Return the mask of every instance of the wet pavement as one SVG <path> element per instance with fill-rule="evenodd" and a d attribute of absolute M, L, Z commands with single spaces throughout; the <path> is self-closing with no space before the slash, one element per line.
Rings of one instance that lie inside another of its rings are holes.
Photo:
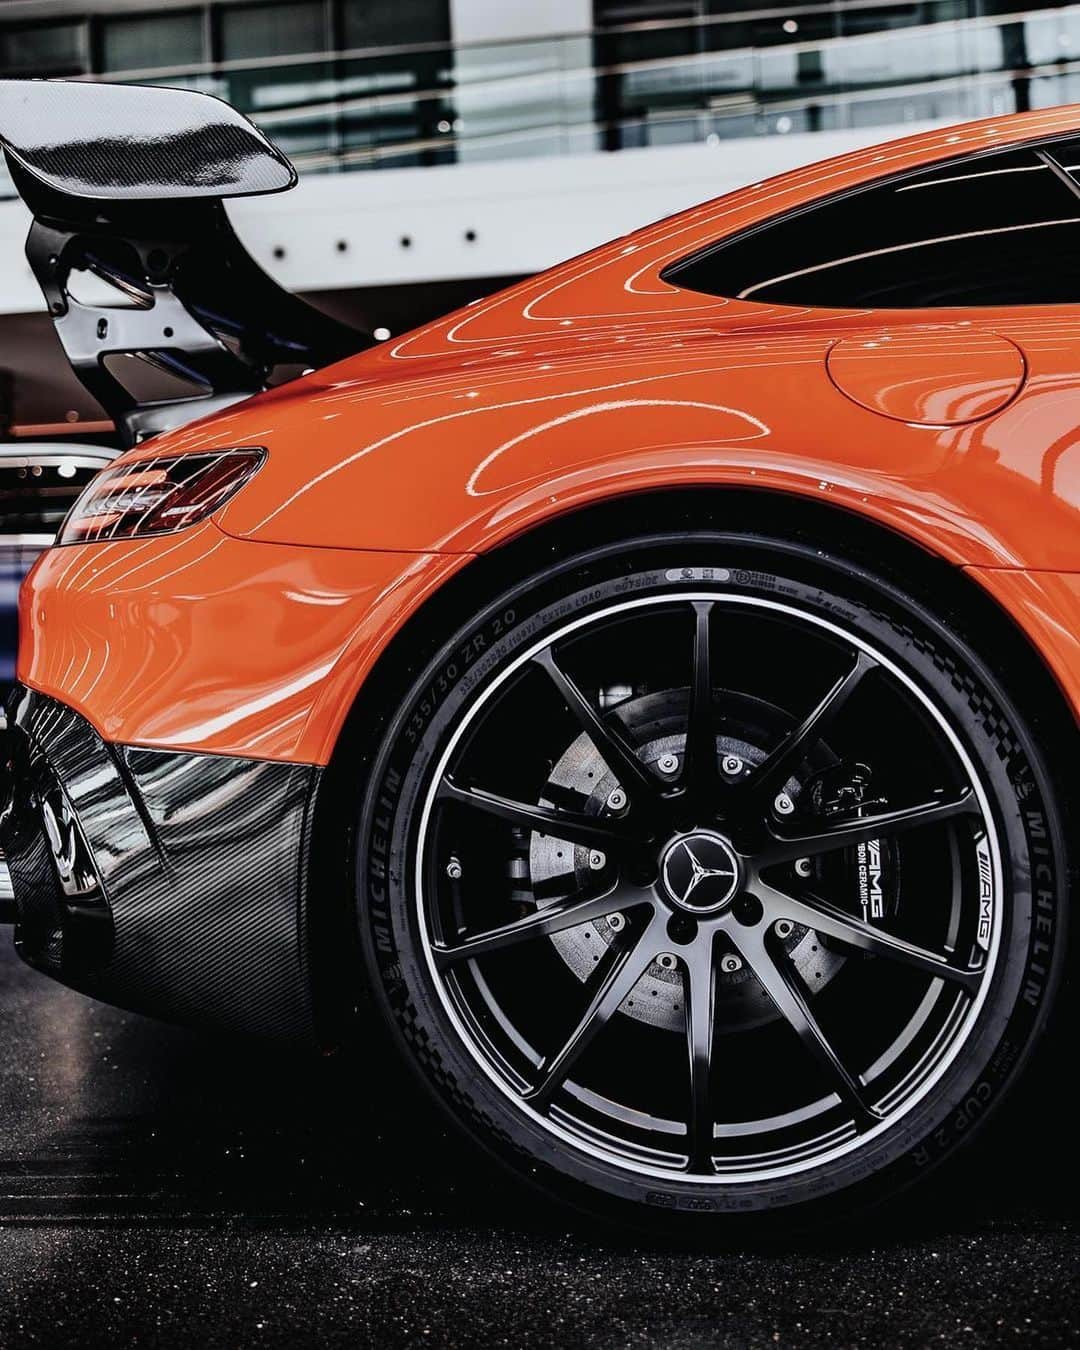
<path fill-rule="evenodd" d="M 216 1040 L 101 1007 L 22 968 L 0 935 L 0 1346 L 455 1346 L 682 1347 L 1080 1345 L 1080 1218 L 1065 1102 L 1049 1072 L 1028 1086 L 1024 1111 L 1006 1114 L 964 1165 L 908 1201 L 845 1233 L 741 1250 L 687 1253 L 639 1240 L 620 1241 L 518 1188 L 447 1129 L 384 1055 L 289 1058 L 272 1047 Z"/>

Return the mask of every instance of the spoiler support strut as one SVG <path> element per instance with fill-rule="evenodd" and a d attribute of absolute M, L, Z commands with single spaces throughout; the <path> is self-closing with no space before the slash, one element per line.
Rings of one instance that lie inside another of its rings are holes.
<path fill-rule="evenodd" d="M 290 163 L 253 125 L 218 99 L 184 90 L 69 82 L 0 80 L 0 138 L 16 188 L 35 216 L 27 240 L 27 256 L 74 372 L 115 423 L 125 446 L 263 390 L 276 367 L 317 368 L 363 349 L 372 339 L 314 309 L 273 282 L 242 247 L 225 212 L 222 198 L 287 190 L 297 179 Z M 115 365 L 126 355 L 181 380 L 192 392 L 179 398 L 149 400 L 128 388 Z M 72 293 L 71 280 L 75 273 L 91 274 L 124 298 L 122 304 L 85 303 Z M 71 138 L 71 127 L 80 127 L 82 139 Z"/>

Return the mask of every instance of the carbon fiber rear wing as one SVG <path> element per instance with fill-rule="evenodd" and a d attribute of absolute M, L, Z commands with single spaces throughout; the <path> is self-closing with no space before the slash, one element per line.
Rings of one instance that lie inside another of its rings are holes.
<path fill-rule="evenodd" d="M 296 173 L 287 158 L 250 122 L 221 101 L 204 94 L 168 88 L 53 81 L 0 80 L 0 139 L 15 186 L 35 217 L 25 247 L 68 359 L 80 380 L 115 421 L 123 444 L 131 444 L 265 388 L 275 369 L 319 367 L 370 345 L 370 338 L 322 314 L 278 286 L 249 256 L 232 229 L 222 199 L 286 191 L 296 183 Z M 138 362 L 164 373 L 181 393 L 162 398 L 134 392 L 147 381 L 131 377 Z M 111 287 L 115 302 L 93 303 L 75 297 L 70 283 L 78 273 L 91 274 Z"/>

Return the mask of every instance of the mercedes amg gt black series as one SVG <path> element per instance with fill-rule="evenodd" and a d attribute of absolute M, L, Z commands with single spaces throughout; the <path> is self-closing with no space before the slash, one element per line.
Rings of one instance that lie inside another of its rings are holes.
<path fill-rule="evenodd" d="M 378 344 L 285 295 L 245 254 L 222 201 L 291 187 L 293 167 L 252 125 L 212 98 L 175 90 L 0 81 L 0 141 L 34 219 L 27 251 L 71 363 L 114 420 L 125 452 L 88 483 L 21 588 L 18 683 L 8 703 L 7 791 L 0 829 L 14 888 L 15 940 L 27 962 L 91 995 L 163 1017 L 311 1046 L 390 1036 L 449 1115 L 520 1174 L 570 1201 L 647 1228 L 807 1223 L 897 1191 L 968 1140 L 1018 1078 L 1049 1019 L 1064 965 L 1080 691 L 1080 108 L 1055 109 L 926 133 L 757 184 L 629 235 L 412 332 Z M 149 400 L 124 379 L 134 364 L 183 382 L 184 396 Z M 91 304 L 71 282 L 87 272 L 112 286 L 115 304 Z"/>

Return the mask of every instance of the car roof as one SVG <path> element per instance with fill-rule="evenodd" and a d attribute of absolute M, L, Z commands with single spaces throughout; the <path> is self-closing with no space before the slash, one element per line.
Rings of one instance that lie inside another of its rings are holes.
<path fill-rule="evenodd" d="M 731 192 L 649 226 L 631 237 L 643 245 L 666 239 L 672 244 L 670 256 L 662 259 L 662 267 L 685 256 L 695 248 L 781 214 L 885 178 L 956 158 L 1080 133 L 1080 103 L 947 126 L 874 145 L 822 160 Z"/>
<path fill-rule="evenodd" d="M 713 244 L 767 220 L 891 176 L 955 158 L 1080 133 L 1080 103 L 938 128 L 816 162 L 715 198 L 651 224 L 521 282 L 463 311 L 429 323 L 391 346 L 394 355 L 405 358 L 455 350 L 460 354 L 474 344 L 559 334 L 568 339 L 607 324 L 680 318 L 742 322 L 777 312 L 774 306 L 681 290 L 676 279 L 666 280 L 666 269 Z"/>

